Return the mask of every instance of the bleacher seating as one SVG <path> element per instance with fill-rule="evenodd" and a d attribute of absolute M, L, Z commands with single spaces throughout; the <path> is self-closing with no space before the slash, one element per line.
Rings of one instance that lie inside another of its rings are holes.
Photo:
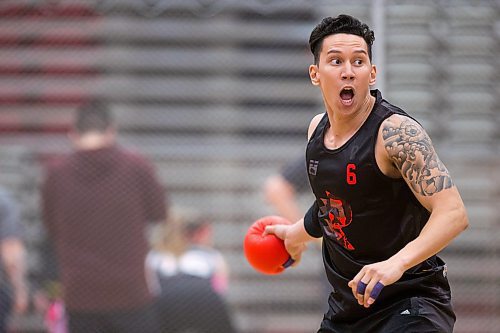
<path fill-rule="evenodd" d="M 179 0 L 150 2 L 132 0 L 93 2 L 84 1 L 52 2 L 40 0 L 0 1 L 0 182 L 13 190 L 21 203 L 28 234 L 31 274 L 34 279 L 40 269 L 39 246 L 44 236 L 38 208 L 42 163 L 48 156 L 70 150 L 65 134 L 71 122 L 71 112 L 82 102 L 94 97 L 100 97 L 110 102 L 121 129 L 119 140 L 122 144 L 142 151 L 153 159 L 174 205 L 198 208 L 214 221 L 216 245 L 228 259 L 232 273 L 228 299 L 241 333 L 301 333 L 315 331 L 321 319 L 326 295 L 320 282 L 321 264 L 319 249 L 313 246 L 305 255 L 300 266 L 275 277 L 260 276 L 244 260 L 241 247 L 244 231 L 254 219 L 272 212 L 265 203 L 261 190 L 265 177 L 276 171 L 283 163 L 304 152 L 307 122 L 323 108 L 319 91 L 310 85 L 307 70 L 311 58 L 307 46 L 310 30 L 321 16 L 349 13 L 371 24 L 372 1 L 258 1 L 213 1 Z M 490 1 L 439 1 L 385 0 L 386 98 L 415 116 L 428 131 L 461 192 L 471 218 L 471 227 L 442 252 L 448 264 L 458 318 L 455 333 L 494 333 L 499 326 L 500 294 L 498 283 L 498 216 L 496 206 L 500 198 L 498 169 L 500 165 L 499 124 L 500 87 L 497 74 L 500 33 L 499 8 Z M 42 318 L 34 316 L 12 319 L 18 333 L 42 332 Z M 305 208 L 312 197 L 305 196 L 303 202 Z"/>

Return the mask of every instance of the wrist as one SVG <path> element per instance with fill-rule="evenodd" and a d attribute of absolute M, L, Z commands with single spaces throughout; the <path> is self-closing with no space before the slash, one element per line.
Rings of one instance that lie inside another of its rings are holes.
<path fill-rule="evenodd" d="M 392 262 L 398 267 L 399 267 L 402 272 L 404 272 L 411 268 L 410 260 L 403 255 L 399 254 L 395 254 L 391 259 Z"/>

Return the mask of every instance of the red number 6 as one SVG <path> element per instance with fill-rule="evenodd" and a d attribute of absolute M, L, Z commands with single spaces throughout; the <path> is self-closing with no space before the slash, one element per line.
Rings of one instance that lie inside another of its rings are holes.
<path fill-rule="evenodd" d="M 356 176 L 357 175 L 353 172 L 356 168 L 355 164 L 349 163 L 351 164 L 348 164 L 346 169 L 347 177 L 347 182 L 349 185 L 353 185 L 357 183 Z"/>

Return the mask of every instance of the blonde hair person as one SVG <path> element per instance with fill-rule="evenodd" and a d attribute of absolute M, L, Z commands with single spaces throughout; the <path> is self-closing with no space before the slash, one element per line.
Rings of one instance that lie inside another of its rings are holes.
<path fill-rule="evenodd" d="M 231 315 L 223 296 L 227 289 L 228 283 L 228 271 L 226 263 L 221 253 L 213 248 L 212 235 L 212 225 L 206 218 L 189 211 L 177 209 L 170 211 L 167 223 L 158 227 L 152 235 L 152 248 L 147 258 L 147 266 L 155 271 L 158 278 L 160 287 L 157 308 L 162 321 L 160 332 L 165 333 L 195 332 L 200 333 L 234 333 L 235 329 L 232 322 Z"/>
<path fill-rule="evenodd" d="M 211 223 L 205 218 L 198 214 L 191 211 L 178 208 L 174 208 L 169 213 L 169 217 L 166 224 L 159 225 L 152 237 L 152 250 L 148 256 L 147 261 L 149 266 L 153 268 L 160 276 L 173 276 L 177 274 L 186 274 L 208 279 L 211 281 L 212 286 L 216 292 L 223 294 L 227 291 L 229 275 L 229 272 L 227 264 L 221 253 L 213 247 L 213 232 Z"/>

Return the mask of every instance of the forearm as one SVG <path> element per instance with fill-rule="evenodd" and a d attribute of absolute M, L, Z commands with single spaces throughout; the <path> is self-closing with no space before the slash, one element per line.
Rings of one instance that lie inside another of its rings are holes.
<path fill-rule="evenodd" d="M 5 270 L 10 282 L 15 290 L 23 290 L 27 287 L 25 278 L 26 272 L 26 264 L 25 251 L 24 247 L 20 241 L 16 239 L 13 238 L 2 241 L 2 259 L 5 269 Z"/>
<path fill-rule="evenodd" d="M 410 242 L 390 259 L 401 263 L 405 271 L 422 262 L 428 258 L 436 254 L 444 248 L 468 226 L 467 216 L 463 206 L 458 206 L 450 210 L 435 210 L 431 215 L 426 225 L 417 238 Z"/>
<path fill-rule="evenodd" d="M 289 230 L 287 234 L 287 239 L 291 242 L 295 244 L 296 243 L 307 243 L 313 240 L 316 240 L 317 238 L 311 236 L 306 230 L 304 225 L 304 221 L 305 220 L 301 219 L 300 220 L 293 224 L 291 228 Z"/>

